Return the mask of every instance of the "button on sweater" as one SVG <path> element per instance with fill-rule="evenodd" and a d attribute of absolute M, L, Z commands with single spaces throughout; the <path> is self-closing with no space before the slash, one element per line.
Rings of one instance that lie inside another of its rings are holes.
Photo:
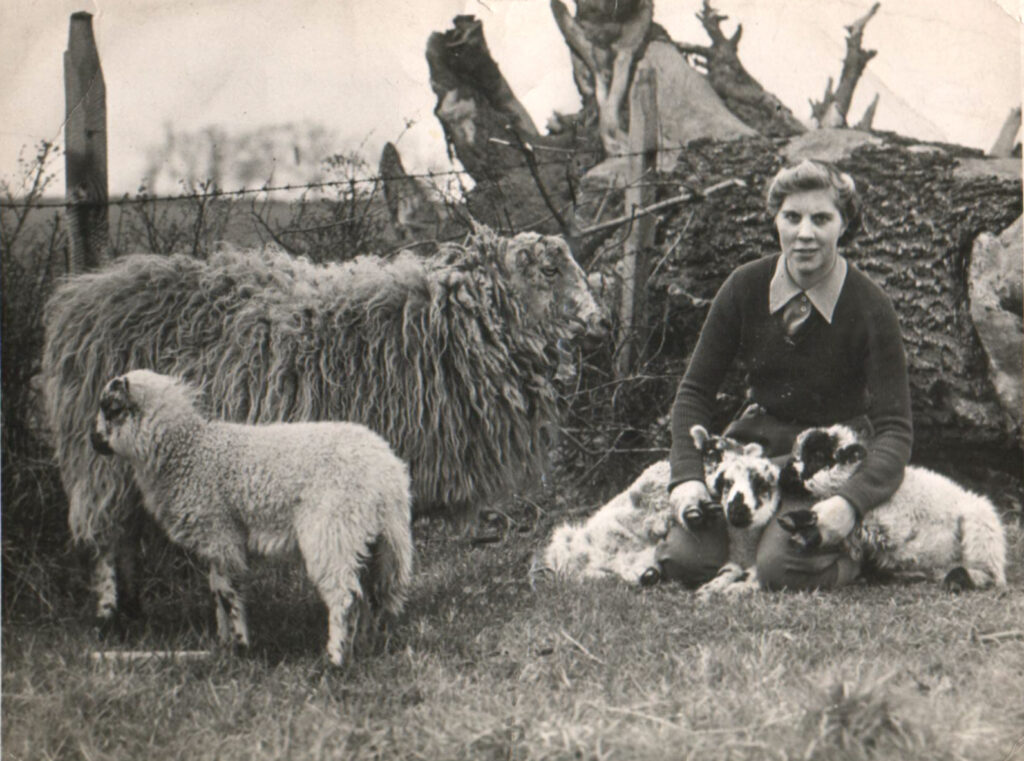
<path fill-rule="evenodd" d="M 750 399 L 765 408 L 772 416 L 807 427 L 829 425 L 867 414 L 875 433 L 861 467 L 840 492 L 862 515 L 890 497 L 900 485 L 912 446 L 912 424 L 906 359 L 895 309 L 885 291 L 850 264 L 830 323 L 814 309 L 794 340 L 788 337 L 781 315 L 769 312 L 769 287 L 779 254 L 740 266 L 727 278 L 714 299 L 678 391 L 672 411 L 671 483 L 704 478 L 700 456 L 694 447 L 688 431 L 695 424 L 709 426 L 718 389 L 730 368 L 738 367 L 745 373 Z"/>

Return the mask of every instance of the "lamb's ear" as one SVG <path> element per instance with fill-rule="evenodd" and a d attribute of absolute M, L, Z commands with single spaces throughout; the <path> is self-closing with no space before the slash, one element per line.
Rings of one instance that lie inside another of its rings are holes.
<path fill-rule="evenodd" d="M 859 462 L 865 458 L 867 454 L 866 448 L 858 443 L 854 443 L 840 448 L 835 454 L 835 459 L 837 464 L 844 465 Z"/>
<path fill-rule="evenodd" d="M 758 457 L 763 456 L 764 452 L 763 446 L 760 443 L 752 442 L 742 446 L 741 453 L 745 455 L 757 456 Z"/>
<path fill-rule="evenodd" d="M 707 442 L 710 440 L 710 435 L 706 429 L 700 424 L 695 424 L 690 429 L 690 434 L 697 450 L 703 451 Z"/>

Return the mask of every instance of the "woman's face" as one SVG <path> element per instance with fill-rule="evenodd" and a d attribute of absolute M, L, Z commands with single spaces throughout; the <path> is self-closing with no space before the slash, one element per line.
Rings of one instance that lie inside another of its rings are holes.
<path fill-rule="evenodd" d="M 831 270 L 838 256 L 838 240 L 845 229 L 845 224 L 835 203 L 832 191 L 822 189 L 796 192 L 786 196 L 776 216 L 775 221 L 788 271 L 798 285 L 806 289 L 823 279 Z"/>

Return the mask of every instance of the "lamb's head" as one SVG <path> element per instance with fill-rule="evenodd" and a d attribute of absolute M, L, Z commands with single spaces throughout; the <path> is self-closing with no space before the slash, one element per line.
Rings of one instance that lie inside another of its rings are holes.
<path fill-rule="evenodd" d="M 512 288 L 532 318 L 543 324 L 565 325 L 567 337 L 576 338 L 582 337 L 589 341 L 604 341 L 611 329 L 605 311 L 596 300 L 591 290 L 585 273 L 573 257 L 566 242 L 558 236 L 544 236 L 530 232 L 523 232 L 510 239 L 500 239 L 499 248 L 502 266 L 507 274 Z"/>
<path fill-rule="evenodd" d="M 100 395 L 99 408 L 90 437 L 94 448 L 99 454 L 110 455 L 114 454 L 130 457 L 143 457 L 151 436 L 160 426 L 155 425 L 155 419 L 170 417 L 167 422 L 192 420 L 198 417 L 195 407 L 195 391 L 177 379 L 148 370 L 134 370 L 109 380 Z"/>
<path fill-rule="evenodd" d="M 808 492 L 819 498 L 826 498 L 835 495 L 841 486 L 846 483 L 857 469 L 867 453 L 860 436 L 848 426 L 839 424 L 826 428 L 812 428 L 802 431 L 795 440 L 792 455 L 792 468 Z"/>
<path fill-rule="evenodd" d="M 780 498 L 779 479 L 780 469 L 765 456 L 758 444 L 755 451 L 726 454 L 708 479 L 711 494 L 719 500 L 728 523 L 737 528 L 761 528 L 767 524 L 778 509 Z"/>
<path fill-rule="evenodd" d="M 763 455 L 763 448 L 758 443 L 750 443 L 744 444 L 730 437 L 710 434 L 702 425 L 697 424 L 690 427 L 690 434 L 696 448 L 701 454 L 705 477 L 710 490 L 711 476 L 727 456 L 743 454 L 756 455 Z"/>

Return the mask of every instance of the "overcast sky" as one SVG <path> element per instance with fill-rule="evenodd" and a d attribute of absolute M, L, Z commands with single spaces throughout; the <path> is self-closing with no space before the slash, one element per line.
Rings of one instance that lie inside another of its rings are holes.
<path fill-rule="evenodd" d="M 546 0 L 59 0 L 4 0 L 0 29 L 0 173 L 13 178 L 19 149 L 45 139 L 60 139 L 63 116 L 62 63 L 71 12 L 91 11 L 107 87 L 110 193 L 132 191 L 141 179 L 147 148 L 161 142 L 166 123 L 184 131 L 217 125 L 230 131 L 300 121 L 322 124 L 339 135 L 338 151 L 361 145 L 374 165 L 383 142 L 397 138 L 406 166 L 415 170 L 449 168 L 423 53 L 430 32 L 447 29 L 454 14 L 471 13 L 482 19 L 489 46 L 509 82 L 538 125 L 544 125 L 553 109 L 573 113 L 580 103 L 572 80 L 568 52 L 556 29 Z M 880 10 L 867 26 L 863 45 L 879 50 L 859 84 L 850 115 L 855 121 L 877 91 L 882 94 L 874 126 L 929 140 L 943 140 L 985 149 L 991 146 L 1010 108 L 1021 104 L 1020 0 L 882 0 Z M 718 0 L 714 6 L 731 18 L 723 25 L 728 34 L 737 20 L 745 25 L 739 54 L 749 72 L 804 120 L 809 117 L 808 98 L 820 98 L 829 75 L 837 79 L 845 48 L 843 27 L 869 10 L 873 0 Z M 708 40 L 694 17 L 700 0 L 655 0 L 655 18 L 676 40 L 704 44 Z M 415 125 L 402 134 L 407 119 Z"/>

